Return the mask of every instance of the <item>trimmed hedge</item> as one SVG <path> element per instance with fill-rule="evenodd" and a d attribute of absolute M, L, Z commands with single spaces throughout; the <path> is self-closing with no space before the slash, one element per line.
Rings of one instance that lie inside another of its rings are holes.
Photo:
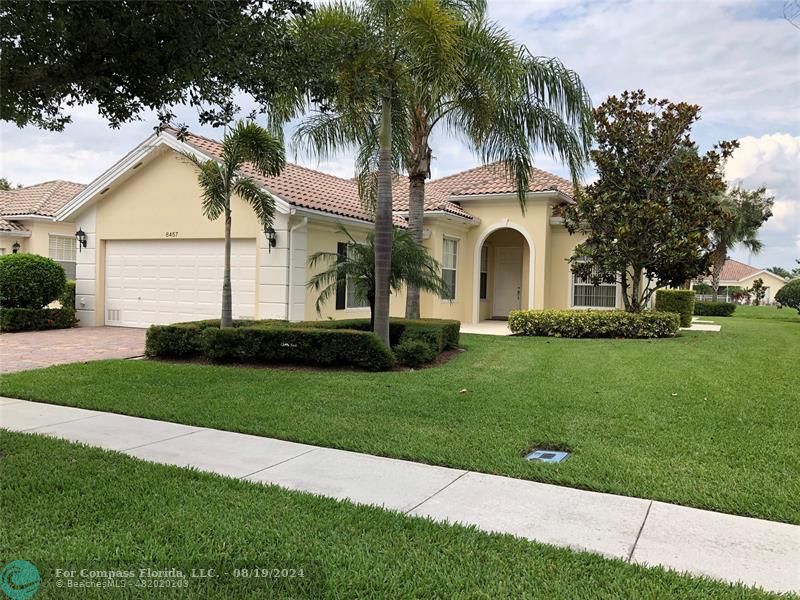
<path fill-rule="evenodd" d="M 221 329 L 210 327 L 203 330 L 200 337 L 204 356 L 216 362 L 292 363 L 326 366 L 354 366 L 373 371 L 389 370 L 394 365 L 394 356 L 373 333 L 354 330 L 251 326 Z"/>
<path fill-rule="evenodd" d="M 393 354 L 374 336 L 366 319 L 293 323 L 272 320 L 256 321 L 233 321 L 234 328 L 219 330 L 219 319 L 149 327 L 146 339 L 146 355 L 152 357 L 184 358 L 203 357 L 219 362 L 298 363 L 324 366 L 349 365 L 371 370 L 386 370 L 394 364 Z M 394 350 L 401 348 L 402 363 L 414 366 L 434 360 L 443 350 L 457 346 L 459 338 L 460 321 L 424 320 L 414 321 L 397 319 L 390 322 L 390 336 Z"/>
<path fill-rule="evenodd" d="M 509 326 L 512 332 L 519 335 L 577 338 L 659 338 L 676 336 L 680 327 L 680 319 L 677 314 L 669 312 L 653 312 L 631 313 L 619 310 L 600 311 L 566 310 L 522 310 L 509 313 Z"/>
<path fill-rule="evenodd" d="M 60 297 L 64 290 L 66 283 L 66 277 L 63 268 L 56 262 L 49 258 L 33 254 L 23 253 L 0 256 L 0 304 L 5 308 L 41 309 Z"/>
<path fill-rule="evenodd" d="M 78 322 L 74 308 L 41 308 L 37 309 L 27 308 L 0 308 L 0 332 L 12 332 L 72 328 Z"/>
<path fill-rule="evenodd" d="M 73 280 L 67 280 L 64 290 L 59 299 L 62 308 L 69 308 L 74 309 L 76 304 L 76 282 Z"/>
<path fill-rule="evenodd" d="M 661 312 L 671 312 L 680 314 L 680 323 L 682 327 L 690 327 L 694 310 L 696 295 L 695 291 L 679 289 L 673 290 L 668 290 L 664 289 L 656 292 L 655 310 Z"/>
<path fill-rule="evenodd" d="M 694 308 L 694 315 L 701 316 L 729 316 L 733 314 L 736 308 L 735 303 L 704 301 L 696 301 Z"/>

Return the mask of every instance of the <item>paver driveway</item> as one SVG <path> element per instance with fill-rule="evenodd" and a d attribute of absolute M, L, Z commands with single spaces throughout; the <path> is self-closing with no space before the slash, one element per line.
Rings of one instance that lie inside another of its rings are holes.
<path fill-rule="evenodd" d="M 143 355 L 146 329 L 110 327 L 82 327 L 70 329 L 0 334 L 0 373 L 7 373 L 44 367 L 59 364 L 117 358 L 129 358 Z"/>

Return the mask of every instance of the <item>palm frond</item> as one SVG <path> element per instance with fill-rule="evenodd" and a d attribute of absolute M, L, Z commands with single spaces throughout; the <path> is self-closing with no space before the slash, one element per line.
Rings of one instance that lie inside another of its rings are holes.
<path fill-rule="evenodd" d="M 228 202 L 229 197 L 223 170 L 220 164 L 213 160 L 202 160 L 192 153 L 182 152 L 181 156 L 198 170 L 198 182 L 202 191 L 202 212 L 209 220 L 216 220 L 223 212 Z"/>
<path fill-rule="evenodd" d="M 273 222 L 275 204 L 273 196 L 265 190 L 251 178 L 242 176 L 238 176 L 233 183 L 232 191 L 250 205 L 254 210 L 259 221 L 263 227 L 271 226 Z"/>

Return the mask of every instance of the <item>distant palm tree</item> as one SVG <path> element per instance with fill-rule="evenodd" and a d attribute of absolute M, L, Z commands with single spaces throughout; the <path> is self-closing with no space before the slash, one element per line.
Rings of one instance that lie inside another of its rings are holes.
<path fill-rule="evenodd" d="M 353 286 L 354 295 L 358 300 L 369 303 L 371 324 L 374 325 L 376 289 L 375 272 L 375 235 L 372 231 L 368 233 L 364 242 L 358 242 L 346 229 L 340 228 L 349 240 L 347 252 L 341 255 L 334 252 L 317 252 L 308 259 L 309 266 L 313 268 L 321 264 L 327 264 L 327 269 L 314 275 L 307 283 L 308 288 L 319 292 L 316 304 L 316 308 L 319 313 L 325 302 L 336 295 L 337 289 L 340 285 Z M 437 294 L 445 293 L 447 284 L 441 276 L 438 262 L 430 256 L 422 246 L 418 245 L 410 233 L 396 227 L 393 230 L 392 253 L 389 274 L 390 291 L 399 291 L 404 285 L 413 284 L 420 289 Z"/>
<path fill-rule="evenodd" d="M 222 295 L 221 324 L 223 328 L 232 326 L 232 300 L 230 266 L 231 248 L 231 198 L 235 195 L 251 205 L 263 227 L 271 226 L 274 212 L 274 201 L 271 195 L 265 191 L 250 177 L 241 173 L 242 167 L 248 164 L 259 173 L 266 176 L 278 176 L 285 165 L 285 154 L 282 141 L 265 129 L 252 122 L 239 121 L 225 136 L 222 145 L 222 155 L 219 160 L 202 160 L 192 153 L 183 154 L 199 171 L 198 180 L 203 192 L 202 211 L 212 221 L 224 214 L 225 221 L 224 269 Z"/>
<path fill-rule="evenodd" d="M 758 239 L 758 230 L 772 215 L 772 209 L 774 198 L 766 195 L 766 188 L 750 191 L 735 186 L 720 198 L 722 217 L 711 228 L 712 248 L 710 253 L 712 300 L 717 302 L 721 271 L 728 257 L 728 252 L 739 243 L 753 253 L 759 253 L 764 244 Z"/>

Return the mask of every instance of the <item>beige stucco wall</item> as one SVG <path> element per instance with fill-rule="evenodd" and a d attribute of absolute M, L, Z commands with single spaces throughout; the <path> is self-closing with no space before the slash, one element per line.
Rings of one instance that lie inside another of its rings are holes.
<path fill-rule="evenodd" d="M 18 237 L 11 235 L 0 236 L 0 248 L 4 248 L 7 254 L 12 252 L 12 247 L 15 242 L 20 244 L 19 252 L 31 253 L 49 257 L 49 239 L 51 235 L 70 237 L 74 238 L 76 228 L 74 224 L 63 222 L 55 222 L 51 220 L 40 220 L 21 220 L 17 222 L 24 226 L 32 234 L 28 237 Z"/>
<path fill-rule="evenodd" d="M 770 303 L 774 302 L 775 294 L 787 283 L 781 278 L 768 272 L 763 272 L 738 282 L 720 282 L 720 285 L 729 286 L 737 286 L 744 289 L 752 287 L 753 283 L 756 279 L 762 279 L 764 286 L 769 288 L 764 300 Z"/>

